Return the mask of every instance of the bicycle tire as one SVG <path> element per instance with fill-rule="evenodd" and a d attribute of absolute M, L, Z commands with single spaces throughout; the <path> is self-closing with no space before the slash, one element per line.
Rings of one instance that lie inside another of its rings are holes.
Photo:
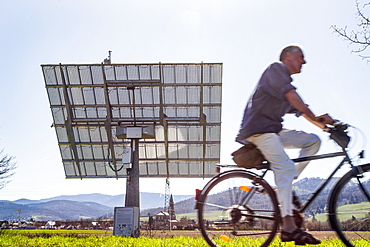
<path fill-rule="evenodd" d="M 359 174 L 357 176 L 355 171 L 350 171 L 347 173 L 337 182 L 332 191 L 329 198 L 329 219 L 331 227 L 335 230 L 338 236 L 346 246 L 350 247 L 357 246 L 365 246 L 365 244 L 370 244 L 369 236 L 370 238 L 370 202 L 369 198 L 370 192 L 370 163 L 353 168 L 358 170 Z M 364 187 L 365 193 L 361 190 L 359 180 Z M 366 192 L 368 196 L 365 195 Z"/>
<path fill-rule="evenodd" d="M 211 247 L 227 246 L 231 246 L 239 243 L 247 245 L 250 240 L 249 238 L 253 237 L 253 246 L 259 245 L 265 247 L 273 240 L 279 226 L 280 220 L 280 213 L 275 192 L 267 182 L 255 174 L 244 170 L 232 170 L 220 174 L 216 177 L 209 181 L 200 194 L 197 201 L 198 217 L 199 226 L 203 237 Z"/>

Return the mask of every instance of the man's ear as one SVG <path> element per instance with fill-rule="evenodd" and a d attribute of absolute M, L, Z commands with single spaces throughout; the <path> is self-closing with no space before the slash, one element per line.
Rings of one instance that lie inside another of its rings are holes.
<path fill-rule="evenodd" d="M 285 60 L 290 61 L 292 58 L 293 54 L 291 52 L 287 52 L 285 55 L 284 61 Z"/>

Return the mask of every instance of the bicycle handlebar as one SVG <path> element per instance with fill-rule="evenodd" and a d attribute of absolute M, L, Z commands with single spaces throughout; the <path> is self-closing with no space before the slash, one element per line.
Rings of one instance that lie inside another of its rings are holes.
<path fill-rule="evenodd" d="M 350 137 L 347 135 L 347 131 L 346 131 L 349 126 L 348 124 L 338 121 L 340 120 L 335 120 L 331 126 L 327 126 L 327 128 L 328 129 L 324 130 L 330 133 L 330 138 L 333 140 L 340 146 L 344 149 L 347 148 L 348 145 L 350 141 Z"/>

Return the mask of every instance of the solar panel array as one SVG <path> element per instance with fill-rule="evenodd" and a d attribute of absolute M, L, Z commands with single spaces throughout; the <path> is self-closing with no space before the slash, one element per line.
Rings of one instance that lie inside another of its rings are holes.
<path fill-rule="evenodd" d="M 126 148 L 130 146 L 130 139 L 121 139 L 116 136 L 116 127 L 141 126 L 153 126 L 155 135 L 149 139 L 139 139 L 140 177 L 210 177 L 215 175 L 215 167 L 220 161 L 222 65 L 222 63 L 171 64 L 83 64 L 79 65 L 69 64 L 41 65 L 44 77 L 60 151 L 65 172 L 67 178 L 92 178 L 127 177 L 127 170 L 122 168 L 122 156 Z"/>

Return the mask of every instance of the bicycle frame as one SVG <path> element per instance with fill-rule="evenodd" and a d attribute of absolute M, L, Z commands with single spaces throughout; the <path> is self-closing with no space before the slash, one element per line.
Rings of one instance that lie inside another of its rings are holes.
<path fill-rule="evenodd" d="M 311 204 L 320 193 L 327 185 L 331 180 L 339 169 L 343 166 L 345 162 L 349 162 L 352 167 L 352 165 L 351 161 L 347 153 L 344 149 L 343 152 L 330 153 L 328 154 L 305 157 L 300 158 L 292 159 L 293 162 L 298 163 L 296 162 L 309 161 L 319 159 L 329 158 L 341 156 L 345 156 L 343 159 L 334 170 L 328 177 L 327 179 L 323 181 L 309 198 L 307 198 L 298 210 L 302 214 Z"/>
<path fill-rule="evenodd" d="M 337 166 L 334 170 L 328 177 L 325 181 L 323 181 L 313 193 L 306 199 L 298 210 L 302 214 L 311 204 L 320 193 L 327 185 L 331 180 L 340 168 L 347 162 L 349 163 L 355 176 L 356 176 L 362 172 L 358 172 L 355 168 L 358 166 L 354 166 L 351 161 L 346 150 L 344 148 L 342 152 L 338 152 L 319 155 L 310 156 L 292 159 L 293 162 L 296 163 L 306 161 L 316 160 L 320 159 L 337 157 L 341 156 L 345 156 L 343 159 Z M 365 191 L 361 182 L 359 181 L 360 188 L 368 199 L 370 202 L 370 195 Z M 269 169 L 269 168 L 265 170 L 261 176 L 261 178 L 263 178 Z"/>
<path fill-rule="evenodd" d="M 278 204 L 279 204 L 276 192 L 265 179 L 267 172 L 271 169 L 269 161 L 264 161 L 255 166 L 256 172 L 246 168 L 238 167 L 235 165 L 220 165 L 216 167 L 218 174 L 211 179 L 204 187 L 203 189 L 196 192 L 196 203 L 195 208 L 198 209 L 198 217 L 202 234 L 205 239 L 210 246 L 218 246 L 212 239 L 217 235 L 212 232 L 213 228 L 208 229 L 208 220 L 212 220 L 213 215 L 203 213 L 210 211 L 205 209 L 206 205 L 218 208 L 223 212 L 220 217 L 224 219 L 227 215 L 228 219 L 224 224 L 230 228 L 220 229 L 219 234 L 223 234 L 230 241 L 227 235 L 234 236 L 244 236 L 264 234 L 260 232 L 261 226 L 255 225 L 255 219 L 265 219 L 272 228 L 267 231 L 268 237 L 262 246 L 268 246 L 277 232 L 279 224 L 282 224 L 282 220 Z M 349 125 L 339 124 L 328 129 L 331 138 L 341 147 L 341 151 L 292 159 L 294 163 L 309 161 L 328 158 L 342 157 L 341 161 L 335 166 L 333 170 L 307 198 L 303 200 L 294 213 L 294 219 L 298 222 L 297 225 L 304 219 L 301 215 L 297 215 L 297 212 L 302 213 L 308 209 L 332 180 L 339 170 L 346 164 L 350 165 L 349 169 L 345 168 L 346 172 L 344 176 L 337 181 L 329 190 L 330 192 L 327 202 L 330 224 L 335 231 L 346 246 L 355 246 L 357 239 L 351 235 L 366 239 L 367 235 L 357 234 L 369 228 L 359 228 L 357 218 L 358 216 L 350 210 L 338 210 L 342 205 L 343 201 L 340 198 L 349 193 L 351 196 L 352 190 L 362 193 L 362 199 L 357 199 L 357 194 L 352 195 L 358 203 L 363 201 L 364 197 L 368 209 L 370 202 L 370 193 L 369 188 L 365 188 L 370 180 L 370 163 L 355 165 L 350 157 L 347 149 L 350 138 L 345 131 Z M 268 198 L 268 203 L 272 205 L 265 211 L 257 205 L 255 210 L 253 204 L 255 200 L 261 200 L 258 196 L 254 200 L 254 195 L 260 193 Z M 226 188 L 230 191 L 229 200 L 214 203 L 219 187 Z M 368 210 L 366 216 L 359 216 L 360 221 L 364 219 L 368 220 Z M 252 229 L 251 233 L 247 232 L 243 235 L 243 231 L 249 227 Z M 363 208 L 353 210 L 362 214 Z M 345 228 L 342 228 L 342 218 L 345 220 Z M 357 156 L 363 159 L 363 151 Z M 221 172 L 221 167 L 230 169 Z M 266 215 L 254 212 L 269 212 Z M 235 197 L 231 192 L 237 191 Z M 357 184 L 357 189 L 351 186 Z M 347 235 L 346 231 L 350 231 L 352 233 Z M 346 186 L 352 184 L 348 190 Z M 212 195 L 214 196 L 208 200 L 207 198 Z M 341 217 L 347 214 L 347 218 Z M 225 207 L 224 204 L 231 204 Z M 247 180 L 238 180 L 243 178 Z M 352 204 L 351 200 L 348 204 Z M 266 224 L 265 220 L 262 223 Z"/>

